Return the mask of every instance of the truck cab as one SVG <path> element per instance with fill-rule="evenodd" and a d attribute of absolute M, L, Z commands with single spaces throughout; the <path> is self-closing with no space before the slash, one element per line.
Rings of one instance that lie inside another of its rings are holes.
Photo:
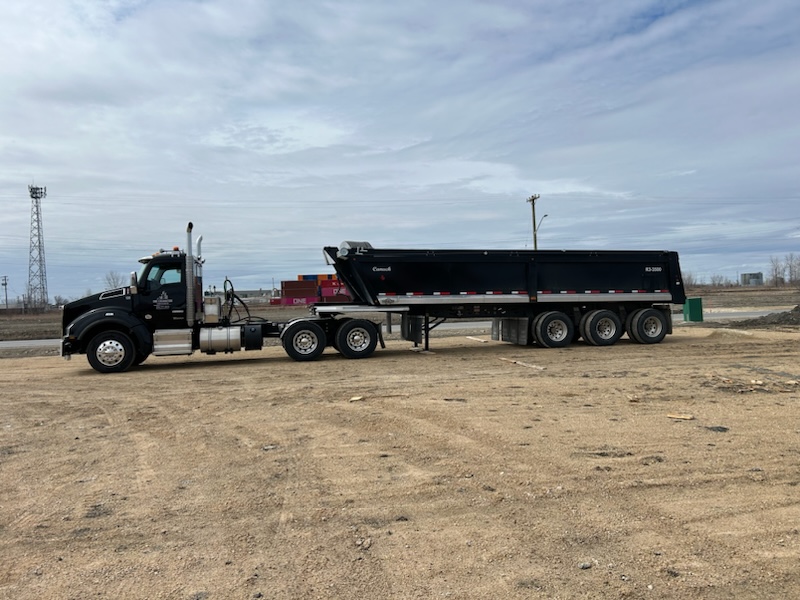
<path fill-rule="evenodd" d="M 187 268 L 187 255 L 177 250 L 159 252 L 140 260 L 142 266 L 138 274 L 132 273 L 130 285 L 106 291 L 68 303 L 63 307 L 62 320 L 64 335 L 62 342 L 62 355 L 66 357 L 76 353 L 86 353 L 91 365 L 102 373 L 124 370 L 143 361 L 154 349 L 154 334 L 160 330 L 182 330 L 187 332 L 189 343 L 186 353 L 191 353 L 191 327 L 187 319 Z"/>
<path fill-rule="evenodd" d="M 138 293 L 132 295 L 132 311 L 146 323 L 151 330 L 187 327 L 187 298 L 185 261 L 185 255 L 178 251 L 160 253 L 140 259 L 142 266 L 136 279 L 135 284 Z"/>
<path fill-rule="evenodd" d="M 189 245 L 187 252 L 176 247 L 169 251 L 162 250 L 139 260 L 141 267 L 137 273 L 132 273 L 130 285 L 95 294 L 69 303 L 63 307 L 62 320 L 63 337 L 61 355 L 68 359 L 72 354 L 85 353 L 92 367 L 101 372 L 114 372 L 127 370 L 131 366 L 141 363 L 149 354 L 191 354 L 196 345 L 198 325 L 204 321 L 202 297 L 202 260 L 199 256 L 201 237 L 198 241 L 197 258 L 191 254 L 191 222 L 187 230 Z M 218 307 L 215 297 L 209 304 Z"/>

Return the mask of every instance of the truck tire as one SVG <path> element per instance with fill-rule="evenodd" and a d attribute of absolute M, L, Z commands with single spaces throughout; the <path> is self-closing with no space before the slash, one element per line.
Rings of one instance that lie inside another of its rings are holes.
<path fill-rule="evenodd" d="M 540 345 L 547 348 L 566 347 L 572 342 L 574 334 L 574 325 L 567 315 L 558 311 L 549 311 L 538 316 L 534 321 L 532 333 L 536 342 Z"/>
<path fill-rule="evenodd" d="M 631 321 L 631 332 L 638 343 L 649 344 L 653 344 L 661 342 L 667 334 L 667 323 L 666 318 L 662 312 L 652 308 L 638 310 Z"/>
<path fill-rule="evenodd" d="M 621 320 L 617 314 L 609 310 L 603 309 L 591 311 L 584 316 L 581 321 L 581 331 L 583 336 L 587 343 L 597 346 L 607 346 L 612 345 L 618 341 L 623 333 L 623 328 Z"/>
<path fill-rule="evenodd" d="M 308 361 L 317 359 L 323 352 L 327 343 L 325 333 L 321 326 L 313 321 L 299 321 L 290 325 L 284 332 L 282 338 L 282 342 L 285 352 L 293 359 L 299 361 Z"/>
<path fill-rule="evenodd" d="M 629 339 L 637 343 L 643 343 L 636 338 L 632 323 L 634 319 L 637 315 L 643 309 L 636 309 L 628 313 L 625 320 L 625 330 L 627 334 Z"/>
<path fill-rule="evenodd" d="M 345 357 L 351 359 L 365 358 L 371 355 L 376 348 L 378 340 L 378 333 L 375 324 L 370 321 L 362 319 L 348 320 L 341 325 L 335 335 L 335 348 Z"/>
<path fill-rule="evenodd" d="M 87 347 L 87 359 L 92 368 L 101 373 L 112 373 L 123 372 L 130 368 L 136 358 L 134 345 L 130 337 L 121 332 L 112 330 L 99 333 L 92 338 Z"/>

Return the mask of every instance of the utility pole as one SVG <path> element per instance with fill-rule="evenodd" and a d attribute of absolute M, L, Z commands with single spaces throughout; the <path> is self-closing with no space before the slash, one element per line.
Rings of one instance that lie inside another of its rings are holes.
<path fill-rule="evenodd" d="M 532 210 L 533 237 L 534 250 L 538 250 L 537 233 L 537 224 L 536 219 L 535 206 L 536 200 L 540 198 L 540 194 L 533 194 L 526 200 L 531 204 Z"/>
<path fill-rule="evenodd" d="M 8 283 L 8 276 L 2 276 L 1 283 L 2 287 L 4 288 L 5 296 L 5 309 L 8 310 L 8 295 L 7 291 Z"/>
<path fill-rule="evenodd" d="M 29 192 L 32 200 L 31 215 L 30 246 L 28 286 L 28 300 L 34 310 L 38 309 L 46 310 L 48 303 L 47 283 L 41 211 L 41 199 L 47 196 L 46 187 L 29 186 Z"/>

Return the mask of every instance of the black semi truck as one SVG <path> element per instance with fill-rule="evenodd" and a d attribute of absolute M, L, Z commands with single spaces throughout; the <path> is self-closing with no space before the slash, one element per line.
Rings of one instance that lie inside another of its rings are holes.
<path fill-rule="evenodd" d="M 344 242 L 338 247 L 324 247 L 325 258 L 351 293 L 351 303 L 312 305 L 309 316 L 279 323 L 252 316 L 226 279 L 223 296 L 203 295 L 201 236 L 193 253 L 192 224 L 188 224 L 186 249 L 163 250 L 142 259 L 140 272 L 131 274 L 130 285 L 70 302 L 63 307 L 61 355 L 86 354 L 91 367 L 102 373 L 122 372 L 151 356 L 184 355 L 261 349 L 266 338 L 279 338 L 289 357 L 301 361 L 317 359 L 329 345 L 346 358 L 368 358 L 382 341 L 380 324 L 362 316 L 400 314 L 402 337 L 428 349 L 430 331 L 447 319 L 493 319 L 500 339 L 519 344 L 561 348 L 582 337 L 586 343 L 599 346 L 615 344 L 625 332 L 634 343 L 656 344 L 672 331 L 671 305 L 686 302 L 677 253 L 668 251 L 510 250 L 380 250 L 365 242 Z"/>

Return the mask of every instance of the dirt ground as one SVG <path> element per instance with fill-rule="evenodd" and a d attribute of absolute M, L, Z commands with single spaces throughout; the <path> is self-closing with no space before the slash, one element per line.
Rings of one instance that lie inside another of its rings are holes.
<path fill-rule="evenodd" d="M 486 334 L 434 337 L 430 353 L 411 352 L 409 342 L 394 340 L 368 360 L 348 361 L 329 350 L 319 362 L 295 363 L 278 347 L 237 355 L 152 358 L 124 375 L 99 376 L 81 356 L 69 362 L 50 356 L 0 359 L 0 598 L 304 599 L 309 598 L 654 598 L 741 599 L 797 597 L 800 581 L 800 326 L 741 329 L 679 324 L 663 343 L 646 347 L 623 340 L 608 349 L 577 343 L 566 349 L 525 348 L 491 341 Z"/>

